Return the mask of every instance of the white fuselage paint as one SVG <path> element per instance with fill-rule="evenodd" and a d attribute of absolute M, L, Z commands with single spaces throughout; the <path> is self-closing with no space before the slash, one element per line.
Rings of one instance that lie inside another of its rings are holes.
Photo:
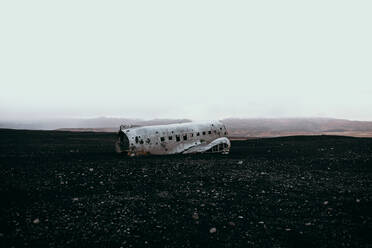
<path fill-rule="evenodd" d="M 145 155 L 148 154 L 159 155 L 183 153 L 202 153 L 206 152 L 227 154 L 229 152 L 231 144 L 227 137 L 227 131 L 225 126 L 219 121 L 211 121 L 207 122 L 193 122 L 187 123 L 139 127 L 135 128 L 121 129 L 119 132 L 119 136 L 125 137 L 125 142 L 119 138 L 116 148 L 119 153 L 126 153 L 131 156 Z"/>

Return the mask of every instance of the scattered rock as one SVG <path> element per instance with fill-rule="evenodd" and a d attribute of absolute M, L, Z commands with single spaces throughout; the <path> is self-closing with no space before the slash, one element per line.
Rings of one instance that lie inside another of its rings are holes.
<path fill-rule="evenodd" d="M 157 195 L 162 198 L 167 198 L 169 194 L 168 191 L 162 191 L 157 194 Z"/>
<path fill-rule="evenodd" d="M 235 226 L 235 223 L 231 221 L 227 223 L 231 226 Z"/>
<path fill-rule="evenodd" d="M 195 212 L 192 216 L 192 217 L 194 220 L 198 220 L 199 218 L 199 217 L 198 213 Z"/>

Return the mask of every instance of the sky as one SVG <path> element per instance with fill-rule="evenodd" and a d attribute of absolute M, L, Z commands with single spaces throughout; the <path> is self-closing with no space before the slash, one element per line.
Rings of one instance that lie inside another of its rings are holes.
<path fill-rule="evenodd" d="M 329 117 L 372 121 L 372 1 L 268 1 L 91 1 L 0 1 L 0 120 L 27 120 L 47 118 L 110 116 L 132 118 L 187 118 L 195 120 L 216 119 L 231 117 L 249 118 L 314 117 Z"/>

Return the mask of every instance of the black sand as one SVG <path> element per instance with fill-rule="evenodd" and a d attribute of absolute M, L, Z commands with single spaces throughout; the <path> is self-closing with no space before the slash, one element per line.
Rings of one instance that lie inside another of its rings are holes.
<path fill-rule="evenodd" d="M 232 142 L 231 155 L 164 156 L 160 157 L 126 158 L 114 153 L 115 134 L 0 130 L 0 247 L 154 247 L 217 247 L 372 247 L 372 139 L 325 136 L 309 137 L 293 137 Z"/>

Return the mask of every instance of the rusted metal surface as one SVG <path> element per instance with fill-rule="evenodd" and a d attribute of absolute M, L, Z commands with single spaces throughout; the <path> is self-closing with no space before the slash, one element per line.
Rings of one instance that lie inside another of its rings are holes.
<path fill-rule="evenodd" d="M 185 154 L 194 153 L 221 153 L 226 154 L 229 152 L 231 144 L 227 137 L 227 129 L 220 121 L 211 121 L 209 122 L 196 122 L 177 124 L 128 128 L 120 128 L 116 145 L 116 151 L 119 153 L 126 153 L 130 156 L 137 156 L 153 154 L 154 155 L 177 154 L 181 153 Z"/>

